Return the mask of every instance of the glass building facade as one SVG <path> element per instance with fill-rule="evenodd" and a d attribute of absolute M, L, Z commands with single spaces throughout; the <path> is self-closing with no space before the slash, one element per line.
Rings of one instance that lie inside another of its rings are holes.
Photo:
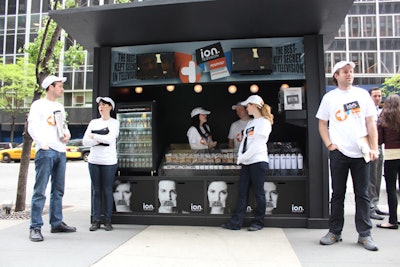
<path fill-rule="evenodd" d="M 354 1 L 353 5 L 340 28 L 334 40 L 331 44 L 325 51 L 325 67 L 327 86 L 331 85 L 332 69 L 335 63 L 341 60 L 349 60 L 356 63 L 355 76 L 354 84 L 368 89 L 372 87 L 379 86 L 383 83 L 385 78 L 390 77 L 396 74 L 400 73 L 400 1 L 376 0 L 360 0 Z"/>

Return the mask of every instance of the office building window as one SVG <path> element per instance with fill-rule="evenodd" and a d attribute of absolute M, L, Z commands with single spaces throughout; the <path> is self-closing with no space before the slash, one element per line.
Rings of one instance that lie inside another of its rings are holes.
<path fill-rule="evenodd" d="M 349 50 L 352 51 L 357 51 L 372 50 L 376 50 L 377 48 L 377 41 L 374 37 L 374 39 L 358 39 L 352 40 L 354 39 L 349 40 Z"/>
<path fill-rule="evenodd" d="M 393 73 L 395 69 L 394 64 L 394 54 L 391 52 L 381 52 L 380 54 L 381 60 L 380 65 L 381 63 L 381 72 L 384 73 Z"/>
<path fill-rule="evenodd" d="M 356 2 L 361 2 L 359 1 L 355 1 L 349 12 L 349 14 L 357 14 L 355 15 L 362 14 L 373 14 L 376 12 L 375 3 L 363 3 L 361 4 Z M 373 1 L 367 1 L 370 2 L 375 2 Z"/>
<path fill-rule="evenodd" d="M 363 19 L 363 37 L 375 37 L 376 35 L 376 30 L 375 32 L 376 27 L 376 23 L 375 18 L 374 16 L 364 16 Z"/>
<path fill-rule="evenodd" d="M 394 30 L 395 37 L 400 37 L 400 15 L 396 15 L 395 17 L 394 15 L 394 22 L 395 20 L 394 27 L 395 27 Z"/>
<path fill-rule="evenodd" d="M 383 37 L 389 37 L 393 36 L 393 17 L 391 16 L 380 16 L 380 36 Z"/>
<path fill-rule="evenodd" d="M 349 27 L 350 31 L 349 34 L 350 37 L 361 37 L 361 18 L 359 17 L 349 17 L 348 22 L 349 20 Z"/>
<path fill-rule="evenodd" d="M 349 53 L 350 57 L 350 60 L 354 62 L 356 65 L 355 70 L 354 68 L 354 73 L 361 73 L 361 69 L 362 65 L 361 67 L 362 61 L 361 63 L 362 57 L 362 53 L 360 52 L 356 53 Z"/>
<path fill-rule="evenodd" d="M 380 2 L 379 5 L 379 13 L 382 14 L 389 14 L 400 13 L 400 6 L 398 2 L 394 1 L 392 2 Z"/>
<path fill-rule="evenodd" d="M 397 38 L 381 38 L 380 41 L 380 46 L 381 50 L 400 50 L 400 40 Z"/>
<path fill-rule="evenodd" d="M 378 65 L 377 58 L 377 53 L 375 52 L 366 52 L 364 53 L 363 68 L 363 73 L 377 73 L 377 63 Z"/>
<path fill-rule="evenodd" d="M 7 15 L 16 14 L 16 0 L 8 0 L 7 12 L 9 14 Z"/>

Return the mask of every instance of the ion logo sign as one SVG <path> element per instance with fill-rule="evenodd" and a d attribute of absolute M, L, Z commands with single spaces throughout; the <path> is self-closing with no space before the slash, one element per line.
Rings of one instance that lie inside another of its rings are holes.
<path fill-rule="evenodd" d="M 199 212 L 203 211 L 203 209 L 201 205 L 191 203 L 190 205 L 192 213 L 193 212 Z"/>
<path fill-rule="evenodd" d="M 221 44 L 219 42 L 212 45 L 201 48 L 196 50 L 196 59 L 198 64 L 204 63 L 215 59 L 225 57 Z"/>
<path fill-rule="evenodd" d="M 143 210 L 144 211 L 154 211 L 154 206 L 152 204 L 148 204 L 144 203 L 142 204 Z"/>
<path fill-rule="evenodd" d="M 304 209 L 302 205 L 297 205 L 299 206 L 292 204 L 291 207 L 292 213 L 304 213 Z"/>

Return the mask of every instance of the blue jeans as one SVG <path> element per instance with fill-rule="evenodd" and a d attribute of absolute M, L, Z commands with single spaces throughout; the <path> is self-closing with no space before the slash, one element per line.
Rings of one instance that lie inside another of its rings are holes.
<path fill-rule="evenodd" d="M 64 194 L 65 182 L 66 160 L 66 156 L 65 152 L 59 152 L 52 149 L 46 150 L 41 149 L 36 152 L 35 161 L 35 165 L 36 175 L 34 189 L 31 204 L 31 219 L 30 228 L 33 229 L 37 228 L 39 229 L 43 226 L 42 213 L 46 200 L 46 196 L 45 194 L 48 182 L 51 176 L 51 182 L 49 219 L 51 227 L 54 228 L 60 225 L 63 219 L 62 210 L 62 199 Z"/>
<path fill-rule="evenodd" d="M 111 165 L 100 165 L 89 163 L 89 172 L 91 177 L 92 187 L 92 221 L 100 222 L 102 203 L 104 207 L 104 215 L 106 223 L 110 223 L 113 207 L 113 187 L 114 179 L 117 169 L 117 164 Z M 104 203 L 101 202 L 104 196 Z"/>
<path fill-rule="evenodd" d="M 239 193 L 237 207 L 234 215 L 230 219 L 227 226 L 231 229 L 239 229 L 242 227 L 248 204 L 250 185 L 253 189 L 255 194 L 256 203 L 256 207 L 253 212 L 254 217 L 251 222 L 252 226 L 260 227 L 264 227 L 264 221 L 266 205 L 266 201 L 264 189 L 264 183 L 266 176 L 268 168 L 268 162 L 259 162 L 254 164 L 246 165 L 242 165 L 240 176 L 239 185 Z"/>
<path fill-rule="evenodd" d="M 351 158 L 344 155 L 339 150 L 335 150 L 329 152 L 332 184 L 331 211 L 329 222 L 329 226 L 330 232 L 337 234 L 341 234 L 344 222 L 344 203 L 346 191 L 346 187 L 349 169 L 352 179 L 355 197 L 356 207 L 355 221 L 356 229 L 360 236 L 369 236 L 372 225 L 370 219 L 370 201 L 368 193 L 370 173 L 369 163 L 365 162 L 364 158 Z"/>
<path fill-rule="evenodd" d="M 399 176 L 400 172 L 400 160 L 398 159 L 396 160 L 385 160 L 384 165 L 384 170 L 387 194 L 389 210 L 389 223 L 396 225 L 398 220 L 397 213 L 397 209 L 398 203 L 396 189 L 396 182 Z"/>

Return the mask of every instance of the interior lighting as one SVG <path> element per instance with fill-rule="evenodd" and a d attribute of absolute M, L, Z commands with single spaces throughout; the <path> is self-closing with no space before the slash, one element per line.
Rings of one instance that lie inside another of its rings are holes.
<path fill-rule="evenodd" d="M 166 89 L 168 92 L 173 92 L 175 88 L 175 86 L 173 85 L 168 85 L 167 84 Z"/>
<path fill-rule="evenodd" d="M 143 87 L 135 87 L 135 91 L 137 94 L 141 94 L 143 91 Z"/>
<path fill-rule="evenodd" d="M 228 88 L 228 92 L 231 94 L 235 94 L 237 92 L 237 88 L 236 85 L 230 85 Z"/>
<path fill-rule="evenodd" d="M 194 91 L 197 93 L 198 93 L 202 92 L 202 85 L 198 84 L 197 83 L 194 87 Z"/>
<path fill-rule="evenodd" d="M 258 85 L 254 84 L 253 83 L 250 87 L 250 91 L 253 93 L 257 93 L 259 90 L 259 89 Z"/>

